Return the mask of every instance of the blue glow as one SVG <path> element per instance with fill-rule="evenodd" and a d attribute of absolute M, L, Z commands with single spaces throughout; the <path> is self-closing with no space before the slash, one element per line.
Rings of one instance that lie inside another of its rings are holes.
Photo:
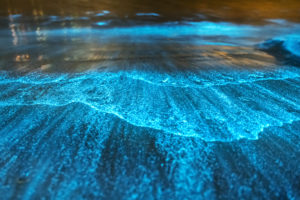
<path fill-rule="evenodd" d="M 222 22 L 217 23 L 211 22 L 178 22 L 176 23 L 170 23 L 149 25 L 145 25 L 122 27 L 108 27 L 104 29 L 88 28 L 74 28 L 70 29 L 66 28 L 62 29 L 46 30 L 40 30 L 41 34 L 45 34 L 49 36 L 72 35 L 81 35 L 88 34 L 99 35 L 102 39 L 123 37 L 123 36 L 136 38 L 136 40 L 140 39 L 146 41 L 150 38 L 160 37 L 173 38 L 187 37 L 188 36 L 194 37 L 193 42 L 198 42 L 196 41 L 202 38 L 195 38 L 196 36 L 201 37 L 208 37 L 213 36 L 218 37 L 222 40 L 221 36 L 228 37 L 223 41 L 219 41 L 220 44 L 225 43 L 233 45 L 242 41 L 243 45 L 253 45 L 271 38 L 284 37 L 292 32 L 295 33 L 300 31 L 299 25 L 291 24 L 286 27 L 280 27 L 273 25 L 267 25 L 262 27 L 247 25 L 240 25 Z M 101 26 L 108 25 L 110 21 L 100 21 L 95 24 Z M 24 35 L 33 33 L 27 32 L 22 34 Z M 219 43 L 214 40 L 211 43 Z M 205 42 L 210 43 L 206 38 Z M 261 37 L 261 41 L 256 40 Z"/>
<path fill-rule="evenodd" d="M 41 195 L 38 191 L 45 191 L 42 195 L 49 195 L 57 199 L 71 199 L 75 193 L 78 200 L 85 197 L 78 196 L 76 190 L 84 190 L 81 194 L 92 194 L 94 198 L 111 198 L 111 186 L 119 188 L 113 194 L 129 199 L 136 197 L 144 197 L 145 193 L 154 199 L 160 199 L 166 196 L 178 199 L 196 191 L 196 198 L 213 198 L 217 195 L 225 196 L 233 194 L 228 192 L 227 187 L 231 186 L 238 197 L 257 196 L 250 191 L 265 194 L 264 187 L 258 187 L 261 181 L 260 173 L 268 180 L 268 191 L 273 191 L 266 196 L 273 196 L 279 190 L 288 194 L 291 199 L 298 194 L 298 189 L 284 183 L 296 181 L 287 175 L 292 170 L 298 169 L 299 158 L 292 155 L 299 152 L 299 147 L 300 96 L 299 90 L 300 80 L 300 69 L 292 67 L 285 68 L 267 72 L 248 72 L 221 70 L 205 72 L 164 74 L 153 72 L 130 71 L 108 72 L 94 72 L 78 74 L 55 74 L 49 75 L 34 73 L 23 76 L 17 76 L 4 72 L 0 72 L 0 151 L 2 167 L 0 171 L 6 179 L 16 181 L 2 184 L 1 189 L 6 198 L 11 198 L 16 190 L 9 185 L 27 186 L 21 193 L 23 198 L 28 199 Z M 224 174 L 222 184 L 214 180 L 220 170 Z M 173 183 L 172 189 L 167 191 L 164 181 Z M 270 163 L 286 167 L 281 169 L 265 163 Z M 286 153 L 286 147 L 295 145 L 293 149 Z M 239 167 L 231 165 L 237 162 Z M 154 183 L 156 189 L 151 188 Z M 299 174 L 297 170 L 293 172 Z"/>
<path fill-rule="evenodd" d="M 11 30 L 1 31 L 1 39 L 5 53 L 1 52 L 0 68 L 13 71 L 0 70 L 0 199 L 179 199 L 299 199 L 300 153 L 300 68 L 279 62 L 276 56 L 260 49 L 258 44 L 264 45 L 266 41 L 281 41 L 279 46 L 290 52 L 283 51 L 290 57 L 299 56 L 299 25 L 292 23 L 283 25 L 278 20 L 264 26 L 243 25 L 221 22 L 189 22 L 185 21 L 147 25 L 111 27 L 114 19 L 103 21 L 96 17 L 90 17 L 97 20 L 85 27 L 65 28 L 48 29 L 44 26 L 34 29 L 14 28 L 19 25 L 12 25 Z M 67 19 L 53 16 L 49 20 L 62 21 Z M 6 38 L 18 39 L 15 45 Z M 15 52 L 21 52 L 16 57 Z"/>
<path fill-rule="evenodd" d="M 47 22 L 42 23 L 45 25 L 50 23 L 48 22 L 59 22 L 66 21 L 79 20 L 77 19 L 82 20 L 87 20 L 90 18 L 88 17 L 73 17 L 69 16 L 65 17 L 55 16 L 49 16 L 49 21 Z"/>
<path fill-rule="evenodd" d="M 103 21 L 95 23 L 99 26 L 104 26 L 108 25 L 108 22 Z"/>
<path fill-rule="evenodd" d="M 104 16 L 110 13 L 110 11 L 104 10 L 101 12 L 96 14 L 96 16 Z"/>
<path fill-rule="evenodd" d="M 155 13 L 136 13 L 137 16 L 154 16 L 156 17 L 161 16 L 159 14 Z"/>
<path fill-rule="evenodd" d="M 57 16 L 49 16 L 50 21 L 58 21 L 60 18 Z"/>
<path fill-rule="evenodd" d="M 266 21 L 271 22 L 272 22 L 272 23 L 284 25 L 289 23 L 289 22 L 283 19 L 270 19 Z"/>
<path fill-rule="evenodd" d="M 300 96 L 296 92 L 294 100 L 284 98 L 269 88 L 260 84 L 273 80 L 285 82 L 289 79 L 299 80 L 299 69 L 294 69 L 290 71 L 283 71 L 269 72 L 268 75 L 257 73 L 250 74 L 246 73 L 229 73 L 219 71 L 197 74 L 178 74 L 174 75 L 149 73 L 144 73 L 136 71 L 113 73 L 99 73 L 83 74 L 72 78 L 56 77 L 37 78 L 34 76 L 15 79 L 2 78 L 0 82 L 1 89 L 13 83 L 14 87 L 10 87 L 10 91 L 6 91 L 5 95 L 0 96 L 0 106 L 28 106 L 32 105 L 65 106 L 75 103 L 80 103 L 97 112 L 111 114 L 137 127 L 146 127 L 172 134 L 188 137 L 198 137 L 206 141 L 232 141 L 244 138 L 256 140 L 264 128 L 271 126 L 280 126 L 285 123 L 291 123 L 300 119 L 298 115 L 286 112 L 284 107 L 288 104 L 300 110 L 296 96 Z M 141 98 L 139 102 L 122 100 L 119 92 L 126 88 L 127 94 L 138 93 L 134 88 L 138 85 L 142 86 L 148 92 L 138 94 Z M 233 88 L 243 94 L 243 98 L 249 100 L 236 102 L 231 95 Z M 257 112 L 247 105 L 247 101 L 254 101 L 262 107 L 264 112 Z M 197 112 L 192 111 L 179 102 L 186 101 L 187 94 Z M 154 95 L 159 105 L 150 106 L 146 102 L 151 101 L 147 95 Z M 17 95 L 7 95 L 19 88 L 23 88 Z M 42 91 L 43 85 L 53 89 L 47 89 L 47 94 Z M 166 106 L 171 103 L 165 100 L 169 98 L 173 99 L 170 107 Z M 216 128 L 222 130 L 221 134 L 212 130 Z M 180 90 L 181 96 L 175 97 L 170 94 L 177 94 Z M 210 99 L 214 99 L 215 104 L 211 103 Z M 274 101 L 284 102 L 279 105 Z M 214 120 L 208 124 L 206 120 Z M 240 112 L 246 115 L 236 115 Z M 89 94 L 90 89 L 95 92 Z M 36 92 L 41 90 L 41 94 Z"/>
<path fill-rule="evenodd" d="M 295 55 L 300 57 L 300 34 L 294 34 L 290 35 L 287 35 L 276 38 L 274 39 L 276 40 L 280 40 L 284 42 L 284 47 L 291 53 Z"/>
<path fill-rule="evenodd" d="M 197 35 L 201 36 L 216 35 L 221 36 L 219 35 L 224 35 L 230 37 L 240 37 L 244 35 L 249 35 L 257 29 L 255 27 L 247 26 L 239 26 L 227 23 L 222 23 L 200 22 L 194 23 L 188 23 L 180 25 L 175 26 L 163 25 L 141 26 L 116 28 L 106 30 L 107 33 L 115 35 L 121 35 L 146 36 L 150 35 L 155 36 L 166 36 L 170 37 L 186 35 Z"/>
<path fill-rule="evenodd" d="M 10 18 L 16 19 L 22 17 L 22 15 L 20 14 L 15 14 L 13 15 L 9 15 Z"/>
<path fill-rule="evenodd" d="M 86 28 L 76 28 L 68 29 L 68 28 L 52 30 L 40 30 L 41 34 L 44 34 L 50 36 L 73 35 L 95 34 L 101 36 L 101 38 L 109 38 L 120 37 L 124 36 L 133 37 L 137 40 L 139 38 L 146 41 L 150 38 L 157 37 L 162 37 L 173 38 L 189 36 L 225 36 L 230 38 L 245 37 L 253 37 L 257 34 L 259 34 L 257 27 L 249 26 L 243 26 L 226 23 L 220 23 L 201 22 L 197 23 L 186 23 L 179 25 L 174 26 L 169 24 L 149 25 L 141 26 L 119 27 L 108 28 L 104 29 Z M 109 22 L 105 21 L 101 21 L 96 23 L 97 26 L 102 26 L 108 25 Z M 23 34 L 36 34 L 28 32 Z"/>
<path fill-rule="evenodd" d="M 89 17 L 81 17 L 78 19 L 85 20 L 89 20 Z"/>

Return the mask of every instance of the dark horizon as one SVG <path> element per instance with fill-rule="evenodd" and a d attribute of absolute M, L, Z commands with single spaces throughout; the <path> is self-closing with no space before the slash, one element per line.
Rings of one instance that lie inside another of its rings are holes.
<path fill-rule="evenodd" d="M 2 4 L 0 8 L 0 15 L 4 16 L 17 14 L 21 14 L 27 16 L 69 16 L 85 16 L 89 12 L 93 12 L 97 13 L 104 9 L 110 11 L 115 18 L 125 19 L 127 18 L 132 19 L 136 19 L 136 13 L 158 13 L 160 16 L 160 20 L 167 21 L 172 21 L 188 19 L 188 20 L 215 21 L 224 21 L 237 23 L 256 24 L 264 24 L 267 19 L 282 19 L 294 22 L 300 22 L 300 11 L 299 13 L 300 3 L 298 0 L 266 0 L 256 1 L 246 0 L 241 2 L 238 0 L 190 0 L 182 2 L 183 1 L 167 0 L 158 1 L 146 0 L 142 1 L 138 0 L 129 0 L 125 2 L 121 0 L 110 1 L 108 0 L 54 0 L 50 3 L 46 0 L 2 0 Z"/>

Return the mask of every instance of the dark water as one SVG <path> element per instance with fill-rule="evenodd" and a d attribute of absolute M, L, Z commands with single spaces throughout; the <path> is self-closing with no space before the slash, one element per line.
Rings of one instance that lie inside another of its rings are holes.
<path fill-rule="evenodd" d="M 131 1 L 78 0 L 74 1 L 1 0 L 0 15 L 0 199 L 300 199 L 300 193 L 300 43 L 300 1 L 286 0 L 238 1 L 234 0 L 188 1 Z"/>

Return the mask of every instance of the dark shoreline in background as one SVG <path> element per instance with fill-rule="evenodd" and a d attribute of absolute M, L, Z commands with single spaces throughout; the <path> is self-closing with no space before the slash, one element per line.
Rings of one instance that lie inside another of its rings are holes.
<path fill-rule="evenodd" d="M 296 0 L 288 0 L 284 1 L 278 0 L 266 0 L 256 1 L 246 0 L 242 1 L 234 0 L 204 0 L 200 1 L 194 0 L 183 1 L 177 0 L 164 0 L 160 1 L 146 0 L 142 1 L 136 0 L 130 0 L 126 1 L 118 0 L 113 1 L 107 0 L 91 0 L 87 1 L 83 0 L 54 0 L 50 3 L 45 0 L 4 0 L 0 8 L 0 16 L 4 16 L 17 14 L 21 14 L 27 16 L 35 16 L 37 17 L 46 15 L 65 16 L 85 16 L 89 13 L 93 12 L 98 13 L 104 10 L 110 11 L 112 17 L 123 19 L 137 19 L 136 13 L 156 13 L 160 15 L 156 20 L 160 21 L 197 20 L 212 21 L 224 21 L 237 23 L 254 24 L 264 24 L 266 19 L 284 19 L 293 22 L 300 22 L 300 1 Z"/>

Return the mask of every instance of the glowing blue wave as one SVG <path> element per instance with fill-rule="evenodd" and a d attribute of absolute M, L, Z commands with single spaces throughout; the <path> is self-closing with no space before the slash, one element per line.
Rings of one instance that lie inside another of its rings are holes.
<path fill-rule="evenodd" d="M 286 49 L 287 50 L 291 53 L 295 55 L 300 57 L 300 34 L 293 34 L 291 35 L 286 35 L 273 39 L 276 40 L 282 41 L 284 42 L 284 46 Z"/>
<path fill-rule="evenodd" d="M 141 127 L 146 127 L 164 132 L 187 137 L 198 137 L 206 141 L 230 141 L 244 138 L 256 140 L 264 128 L 271 126 L 280 126 L 284 123 L 292 123 L 300 119 L 297 113 L 300 109 L 297 90 L 299 82 L 299 69 L 295 68 L 289 69 L 256 73 L 240 72 L 212 71 L 199 73 L 158 74 L 136 71 L 80 74 L 73 77 L 63 76 L 39 76 L 35 74 L 31 76 L 13 78 L 2 74 L 0 81 L 0 88 L 4 91 L 0 97 L 0 106 L 35 105 L 64 106 L 73 103 L 82 103 L 100 112 L 112 114 L 133 125 Z M 274 81 L 287 87 L 288 91 L 277 91 L 270 83 Z M 292 113 L 285 109 L 289 106 L 296 110 Z M 238 97 L 232 96 L 238 93 Z M 249 107 L 249 104 L 256 107 Z M 291 86 L 296 88 L 291 90 Z"/>

